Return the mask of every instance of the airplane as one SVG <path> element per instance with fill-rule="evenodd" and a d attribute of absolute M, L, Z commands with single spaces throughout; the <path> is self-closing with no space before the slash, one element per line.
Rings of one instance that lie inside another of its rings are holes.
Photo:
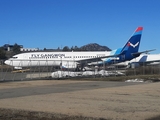
<path fill-rule="evenodd" d="M 123 66 L 127 68 L 136 68 L 142 66 L 156 65 L 160 66 L 160 54 L 141 54 L 140 56 L 129 61 L 127 61 L 119 63 L 113 65 L 118 67 L 122 66 L 121 67 Z"/>
<path fill-rule="evenodd" d="M 84 67 L 85 65 L 92 64 L 96 64 L 100 65 L 105 63 L 106 64 L 112 64 L 116 62 L 117 63 L 127 61 L 137 57 L 141 54 L 149 51 L 138 52 L 141 40 L 142 33 L 143 27 L 138 27 L 130 38 L 124 46 L 124 47 L 111 51 L 97 51 L 87 52 L 89 51 L 77 52 L 72 51 L 70 52 L 36 52 L 22 53 L 15 55 L 11 58 L 5 61 L 5 64 L 12 66 L 14 66 L 15 69 L 22 69 L 23 67 L 42 66 L 58 66 L 62 68 L 76 68 L 79 66 Z"/>

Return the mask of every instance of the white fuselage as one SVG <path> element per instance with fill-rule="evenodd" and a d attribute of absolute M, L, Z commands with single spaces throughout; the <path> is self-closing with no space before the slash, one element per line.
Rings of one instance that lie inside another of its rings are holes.
<path fill-rule="evenodd" d="M 103 52 L 36 52 L 24 53 L 18 54 L 9 59 L 4 62 L 7 64 L 16 67 L 21 67 L 38 66 L 62 66 L 68 68 L 76 68 L 78 63 L 77 61 L 79 61 L 89 59 L 100 57 L 106 56 L 110 55 L 110 52 L 105 51 Z"/>
<path fill-rule="evenodd" d="M 160 64 L 160 54 L 141 54 L 140 56 L 136 58 L 129 61 L 127 61 L 116 64 L 114 65 L 121 66 L 126 66 L 131 63 L 132 64 L 133 63 L 134 65 L 134 63 L 138 64 L 139 63 L 144 64 L 142 63 L 146 64 L 147 62 L 147 65 L 153 65 Z"/>

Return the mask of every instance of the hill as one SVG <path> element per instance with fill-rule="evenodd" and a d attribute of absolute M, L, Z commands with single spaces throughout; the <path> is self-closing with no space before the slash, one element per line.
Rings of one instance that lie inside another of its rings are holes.
<path fill-rule="evenodd" d="M 87 51 L 111 51 L 111 49 L 106 46 L 102 46 L 96 43 L 91 43 L 86 45 L 85 45 L 79 48 L 82 50 Z"/>

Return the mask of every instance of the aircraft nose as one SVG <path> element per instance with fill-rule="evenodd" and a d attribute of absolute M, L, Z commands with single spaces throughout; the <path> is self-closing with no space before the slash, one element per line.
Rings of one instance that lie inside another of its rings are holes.
<path fill-rule="evenodd" d="M 11 62 L 8 60 L 7 59 L 4 63 L 7 65 L 11 65 L 9 63 Z"/>

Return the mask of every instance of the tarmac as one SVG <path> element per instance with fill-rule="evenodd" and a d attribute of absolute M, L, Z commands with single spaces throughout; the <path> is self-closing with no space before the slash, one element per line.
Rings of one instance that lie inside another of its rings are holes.
<path fill-rule="evenodd" d="M 160 115 L 160 82 L 152 83 L 148 83 L 144 82 L 142 83 L 122 82 L 100 81 L 85 81 L 63 80 L 40 80 L 38 81 L 27 81 L 5 82 L 0 82 L 0 108 L 15 109 L 44 112 L 55 113 L 59 113 L 69 115 L 85 116 L 88 117 L 101 118 L 117 120 L 122 120 L 126 119 L 133 120 L 143 120 L 153 118 Z"/>

